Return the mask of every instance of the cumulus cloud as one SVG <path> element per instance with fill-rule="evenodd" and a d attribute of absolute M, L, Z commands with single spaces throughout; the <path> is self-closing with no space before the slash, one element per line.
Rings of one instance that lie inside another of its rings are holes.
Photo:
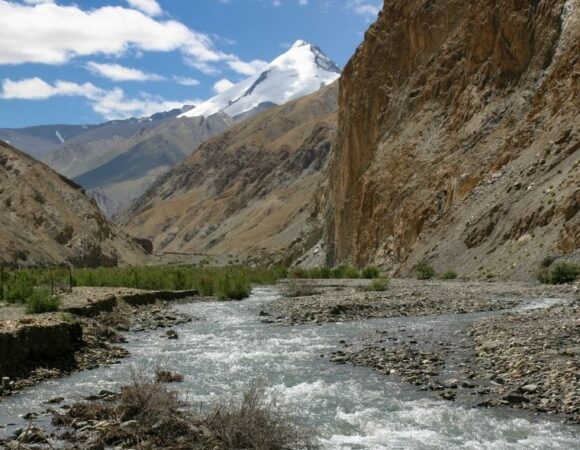
<path fill-rule="evenodd" d="M 0 64 L 20 64 L 27 63 L 64 64 L 77 57 L 101 54 L 105 55 L 120 56 L 131 50 L 138 52 L 161 52 L 180 51 L 188 62 L 206 72 L 215 70 L 214 64 L 232 59 L 232 56 L 214 49 L 214 43 L 208 35 L 196 31 L 175 20 L 159 20 L 149 15 L 155 13 L 154 1 L 132 0 L 131 5 L 141 5 L 140 10 L 118 6 L 106 6 L 85 11 L 75 4 L 67 6 L 40 0 L 27 0 L 28 4 L 5 0 L 0 0 Z M 141 11 L 148 7 L 147 14 Z"/>
<path fill-rule="evenodd" d="M 154 81 L 163 80 L 164 77 L 156 74 L 148 73 L 142 71 L 138 69 L 126 67 L 118 64 L 108 64 L 92 62 L 86 63 L 86 68 L 94 74 L 107 78 L 113 81 Z"/>
<path fill-rule="evenodd" d="M 37 77 L 18 81 L 14 81 L 9 79 L 5 79 L 2 84 L 2 91 L 1 98 L 8 99 L 44 100 L 56 96 L 80 96 L 88 98 L 93 98 L 99 95 L 101 90 L 92 84 L 88 83 L 80 84 L 59 80 L 53 85 L 48 84 L 43 80 Z"/>
<path fill-rule="evenodd" d="M 213 87 L 214 91 L 218 94 L 222 93 L 234 86 L 234 82 L 233 84 L 230 80 L 224 78 L 215 83 Z"/>
<path fill-rule="evenodd" d="M 150 16 L 156 16 L 162 14 L 162 9 L 159 4 L 156 0 L 127 0 L 128 4 L 132 7 L 141 11 Z"/>
<path fill-rule="evenodd" d="M 158 96 L 143 93 L 133 98 L 127 97 L 123 90 L 119 88 L 108 90 L 100 88 L 90 83 L 81 84 L 65 81 L 57 80 L 53 85 L 39 78 L 31 78 L 18 81 L 7 79 L 3 80 L 0 98 L 5 99 L 36 100 L 44 100 L 54 97 L 80 97 L 88 100 L 93 110 L 108 120 L 122 119 L 130 117 L 137 117 L 148 116 L 156 113 L 181 107 L 185 104 L 194 104 L 200 102 L 196 100 L 170 101 Z"/>

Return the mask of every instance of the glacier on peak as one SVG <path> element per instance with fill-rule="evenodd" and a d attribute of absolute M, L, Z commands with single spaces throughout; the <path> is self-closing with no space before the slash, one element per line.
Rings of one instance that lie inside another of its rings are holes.
<path fill-rule="evenodd" d="M 280 105 L 317 91 L 322 87 L 331 83 L 340 76 L 341 70 L 320 48 L 303 40 L 298 40 L 288 51 L 274 59 L 259 73 L 240 82 L 223 92 L 213 97 L 179 116 L 183 117 L 210 116 L 221 111 L 234 118 L 265 104 L 271 104 Z"/>

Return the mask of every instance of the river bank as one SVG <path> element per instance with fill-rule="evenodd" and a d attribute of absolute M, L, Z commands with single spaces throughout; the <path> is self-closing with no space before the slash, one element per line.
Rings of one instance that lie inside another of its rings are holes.
<path fill-rule="evenodd" d="M 0 307 L 0 398 L 11 395 L 46 380 L 67 376 L 76 372 L 94 369 L 102 365 L 118 364 L 121 359 L 129 356 L 129 352 L 119 345 L 127 341 L 121 332 L 157 329 L 167 329 L 191 321 L 190 317 L 178 314 L 167 314 L 167 310 L 176 300 L 201 301 L 208 300 L 197 296 L 194 291 L 169 292 L 161 291 L 157 292 L 122 288 L 75 288 L 72 292 L 63 294 L 61 312 L 31 315 L 25 314 L 23 307 Z"/>
<path fill-rule="evenodd" d="M 291 325 L 315 323 L 317 324 L 394 317 L 442 315 L 504 310 L 519 305 L 522 301 L 537 298 L 555 298 L 572 299 L 579 295 L 578 288 L 568 285 L 556 286 L 511 282 L 451 281 L 425 281 L 410 279 L 393 279 L 389 288 L 383 292 L 372 292 L 368 290 L 370 282 L 366 280 L 288 280 L 280 283 L 282 291 L 292 293 L 281 300 L 269 305 L 263 310 L 267 321 Z"/>
<path fill-rule="evenodd" d="M 405 328 L 379 329 L 354 342 L 340 341 L 340 347 L 329 359 L 335 363 L 370 367 L 385 375 L 402 380 L 445 400 L 454 401 L 470 406 L 505 406 L 541 413 L 557 414 L 569 422 L 580 423 L 580 304 L 577 285 L 559 286 L 532 285 L 520 283 L 444 282 L 438 281 L 395 280 L 387 292 L 366 292 L 362 282 L 305 282 L 314 294 L 297 298 L 289 297 L 270 305 L 263 313 L 271 316 L 264 320 L 291 325 L 347 321 L 385 317 L 433 316 L 432 326 L 417 330 Z"/>

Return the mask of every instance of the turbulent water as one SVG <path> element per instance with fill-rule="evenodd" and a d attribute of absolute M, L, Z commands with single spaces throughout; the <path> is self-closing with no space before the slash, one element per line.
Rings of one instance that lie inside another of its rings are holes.
<path fill-rule="evenodd" d="M 129 380 L 131 366 L 151 371 L 158 365 L 184 374 L 185 382 L 174 386 L 182 391 L 190 401 L 207 404 L 241 395 L 254 380 L 263 380 L 272 396 L 285 412 L 307 427 L 315 430 L 322 449 L 430 449 L 455 448 L 478 449 L 575 449 L 580 441 L 580 429 L 540 417 L 536 418 L 512 411 L 466 408 L 422 394 L 404 384 L 389 379 L 369 369 L 328 363 L 330 353 L 338 349 L 340 339 L 351 341 L 377 329 L 395 329 L 402 326 L 413 332 L 426 328 L 444 329 L 456 326 L 457 316 L 399 318 L 359 322 L 289 327 L 261 324 L 258 313 L 264 304 L 277 298 L 278 294 L 274 288 L 258 288 L 251 298 L 243 302 L 183 304 L 175 308 L 200 319 L 177 328 L 180 340 L 167 340 L 161 331 L 130 335 L 128 346 L 133 356 L 119 365 L 76 374 L 67 378 L 45 383 L 28 392 L 10 398 L 0 404 L 0 423 L 15 422 L 14 418 L 27 412 L 44 410 L 43 402 L 53 397 L 64 396 L 71 400 L 106 389 L 113 389 Z M 469 315 L 463 315 L 462 321 L 469 320 Z"/>

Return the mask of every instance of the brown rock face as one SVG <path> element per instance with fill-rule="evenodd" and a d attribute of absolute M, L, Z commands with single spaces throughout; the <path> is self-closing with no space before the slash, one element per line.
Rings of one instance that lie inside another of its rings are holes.
<path fill-rule="evenodd" d="M 0 263 L 22 266 L 50 265 L 70 263 L 76 266 L 110 266 L 120 264 L 132 264 L 142 262 L 146 253 L 127 236 L 108 222 L 98 208 L 75 183 L 59 175 L 40 162 L 0 141 Z"/>
<path fill-rule="evenodd" d="M 156 251 L 195 254 L 235 255 L 260 264 L 281 260 L 287 249 L 299 239 L 303 239 L 302 245 L 296 244 L 303 252 L 322 238 L 322 223 L 317 216 L 317 196 L 325 182 L 325 172 L 335 134 L 338 87 L 335 83 L 314 94 L 267 111 L 243 122 L 204 144 L 185 161 L 159 179 L 132 207 L 122 222 L 132 234 L 152 239 Z"/>
<path fill-rule="evenodd" d="M 580 126 L 579 112 L 580 4 L 578 0 L 525 1 L 521 0 L 389 0 L 344 72 L 340 82 L 338 139 L 331 166 L 327 233 L 331 262 L 350 260 L 359 264 L 375 262 L 406 271 L 418 261 L 427 260 L 441 270 L 454 269 L 463 274 L 490 273 L 527 278 L 546 254 L 578 256 L 580 219 L 578 213 L 580 178 L 579 170 Z"/>

